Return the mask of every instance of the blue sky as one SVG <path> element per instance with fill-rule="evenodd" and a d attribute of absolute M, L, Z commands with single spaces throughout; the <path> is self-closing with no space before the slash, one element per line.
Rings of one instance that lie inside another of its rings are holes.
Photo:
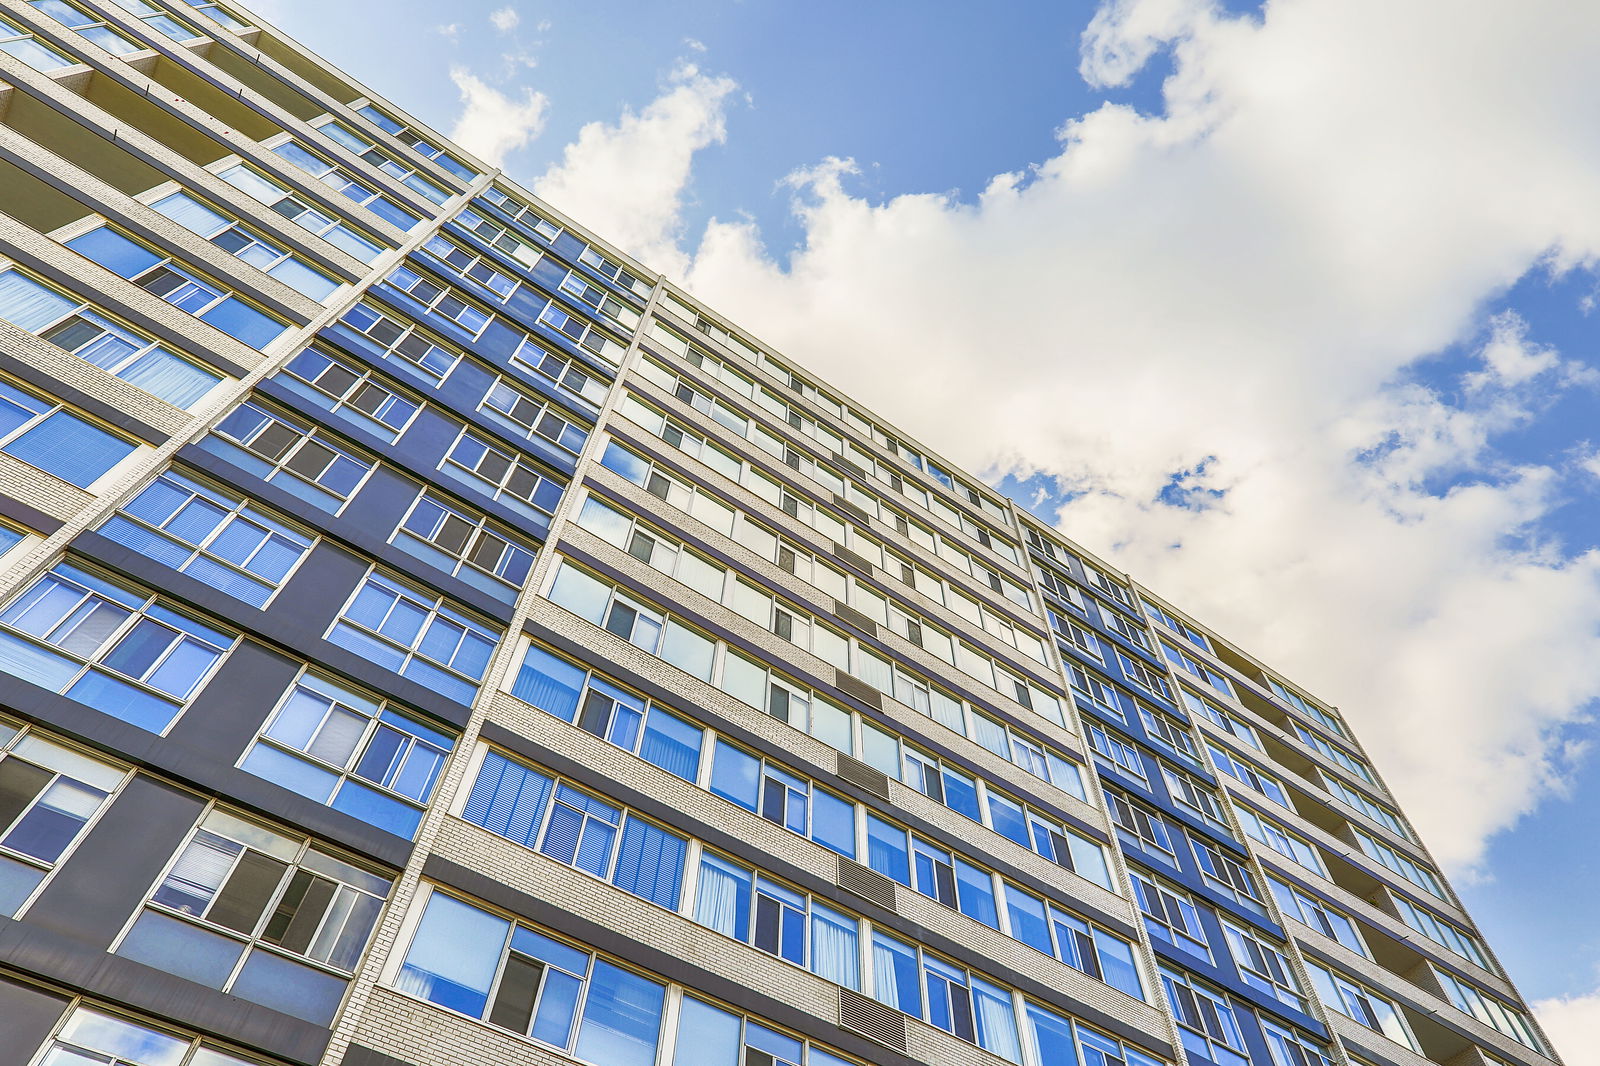
<path fill-rule="evenodd" d="M 1600 382 L 1594 315 L 1600 78 L 1590 64 L 1600 25 L 1577 5 L 1529 0 L 1512 20 L 1488 0 L 1393 6 L 1366 0 L 1282 0 L 1266 9 L 1180 0 L 1005 4 L 978 20 L 970 3 L 781 4 L 764 0 L 693 0 L 681 4 L 382 0 L 268 0 L 255 6 L 282 29 L 440 129 L 503 151 L 505 168 L 604 235 L 614 235 L 728 314 L 959 460 L 990 471 L 1034 508 L 1248 649 L 1345 707 L 1528 999 L 1570 999 L 1549 1009 L 1577 1066 L 1584 1032 L 1600 1043 L 1600 921 L 1590 906 L 1600 788 L 1590 717 L 1600 685 L 1597 572 Z"/>

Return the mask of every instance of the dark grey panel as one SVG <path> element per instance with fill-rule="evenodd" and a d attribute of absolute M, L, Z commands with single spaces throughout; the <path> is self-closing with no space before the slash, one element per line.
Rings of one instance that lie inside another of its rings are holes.
<path fill-rule="evenodd" d="M 37 509 L 21 501 L 5 495 L 0 495 L 0 514 L 33 530 L 47 536 L 56 532 L 64 523 L 60 520 Z"/>
<path fill-rule="evenodd" d="M 306 1066 L 318 1064 L 331 1034 L 328 1030 L 85 945 L 58 932 L 0 918 L 0 964 L 188 1028 L 212 1034 L 250 1049 Z"/>
<path fill-rule="evenodd" d="M 265 613 L 275 623 L 295 629 L 313 639 L 318 638 L 327 631 L 370 566 L 367 561 L 323 539 L 317 544 L 269 604 Z"/>
<path fill-rule="evenodd" d="M 134 776 L 22 919 L 26 925 L 48 929 L 102 950 L 107 949 L 203 810 L 204 800 L 142 775 Z"/>
<path fill-rule="evenodd" d="M 411 1063 L 357 1044 L 351 1043 L 341 1061 L 342 1066 L 414 1066 Z"/>
<path fill-rule="evenodd" d="M 17 1062 L 29 1061 L 33 1052 L 49 1037 L 70 1002 L 66 997 L 55 995 L 33 986 L 0 977 L 0 1037 L 8 1053 L 14 1055 Z"/>
<path fill-rule="evenodd" d="M 238 646 L 208 684 L 168 733 L 168 744 L 189 749 L 215 761 L 220 766 L 233 766 L 301 667 L 297 661 L 247 639 Z"/>

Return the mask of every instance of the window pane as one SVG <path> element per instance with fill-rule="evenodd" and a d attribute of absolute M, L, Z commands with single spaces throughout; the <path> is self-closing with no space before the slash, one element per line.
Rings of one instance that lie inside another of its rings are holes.
<path fill-rule="evenodd" d="M 652 1066 L 655 1062 L 664 996 L 664 987 L 601 960 L 596 960 L 575 1050 L 578 1057 L 608 1066 Z"/>
<path fill-rule="evenodd" d="M 397 985 L 403 990 L 475 1017 L 482 1017 L 510 923 L 436 891 L 431 897 L 409 950 Z"/>

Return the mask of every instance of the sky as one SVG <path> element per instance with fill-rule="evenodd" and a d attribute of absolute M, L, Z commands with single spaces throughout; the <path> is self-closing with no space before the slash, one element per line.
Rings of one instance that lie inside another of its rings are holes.
<path fill-rule="evenodd" d="M 264 18 L 490 162 L 797 362 L 996 485 L 1220 634 L 1341 708 L 1571 1066 L 1600 1065 L 1600 913 L 1593 907 L 1600 780 L 1594 713 L 1600 687 L 1600 367 L 1594 331 L 1600 245 L 1600 6 L 1563 0 L 1060 0 L 998 4 L 744 0 L 584 3 L 567 0 L 254 0 Z"/>

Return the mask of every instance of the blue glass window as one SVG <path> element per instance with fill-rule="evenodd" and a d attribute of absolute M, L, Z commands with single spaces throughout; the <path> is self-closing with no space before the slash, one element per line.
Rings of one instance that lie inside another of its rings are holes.
<path fill-rule="evenodd" d="M 878 1000 L 914 1017 L 921 1018 L 923 1014 L 920 976 L 916 949 L 880 931 L 875 931 L 873 937 L 873 951 L 874 995 Z"/>
<path fill-rule="evenodd" d="M 312 546 L 312 537 L 263 512 L 240 495 L 205 484 L 172 469 L 161 475 L 100 527 L 100 534 L 197 579 L 222 592 L 257 607 L 263 606 Z"/>
<path fill-rule="evenodd" d="M 610 881 L 617 887 L 669 909 L 677 908 L 682 889 L 687 840 L 656 826 L 495 752 L 488 752 L 463 812 L 463 818 L 527 847 L 536 847 L 547 856 Z"/>
<path fill-rule="evenodd" d="M 356 591 L 326 639 L 383 667 L 390 669 L 463 704 L 472 702 L 500 634 L 472 620 L 437 597 L 373 571 Z"/>
<path fill-rule="evenodd" d="M 194 276 L 170 259 L 153 252 L 107 227 L 101 227 L 66 241 L 68 247 L 255 349 L 261 350 L 283 333 L 287 327 L 217 287 Z"/>
<path fill-rule="evenodd" d="M 422 406 L 383 384 L 376 374 L 314 348 L 308 348 L 296 355 L 275 379 L 319 406 L 348 420 L 362 429 L 390 443 L 399 437 Z"/>
<path fill-rule="evenodd" d="M 866 816 L 867 828 L 868 865 L 874 870 L 908 887 L 911 885 L 910 864 L 906 832 L 868 811 Z"/>
<path fill-rule="evenodd" d="M 0 615 L 0 669 L 154 733 L 163 732 L 189 700 L 195 696 L 237 638 L 235 634 L 207 625 L 161 604 L 153 597 L 62 562 L 19 594 Z"/>
<path fill-rule="evenodd" d="M 375 465 L 327 442 L 310 423 L 289 415 L 272 412 L 254 402 L 245 402 L 221 420 L 210 436 L 202 439 L 200 446 L 328 513 L 335 513 L 363 482 Z"/>
<path fill-rule="evenodd" d="M 52 401 L 43 400 L 0 381 L 0 451 L 81 488 L 87 488 L 135 450 L 134 444 L 77 416 Z"/>
<path fill-rule="evenodd" d="M 253 232 L 182 192 L 175 192 L 151 205 L 157 211 L 246 263 L 266 273 L 313 300 L 321 301 L 339 288 L 339 282 L 305 263 L 288 251 L 257 236 Z"/>
<path fill-rule="evenodd" d="M 149 339 L 100 315 L 85 302 L 64 294 L 15 271 L 0 272 L 0 317 L 66 350 L 88 362 L 178 407 L 190 407 L 222 380 L 220 375 L 170 352 Z"/>
<path fill-rule="evenodd" d="M 656 766 L 686 780 L 695 780 L 704 741 L 704 730 L 685 719 L 636 696 L 535 645 L 530 645 L 512 687 L 512 695 L 634 753 Z"/>
<path fill-rule="evenodd" d="M 5 19 L 0 19 L 0 52 L 10 55 L 38 71 L 46 73 L 72 65 L 76 62 L 54 48 L 39 41 L 34 35 Z"/>
<path fill-rule="evenodd" d="M 242 769 L 402 837 L 413 837 L 455 738 L 393 707 L 320 674 L 308 671 L 293 685 L 242 762 Z"/>
<path fill-rule="evenodd" d="M 377 923 L 391 880 L 355 866 L 307 843 L 214 807 L 174 859 L 117 949 L 116 953 L 321 1025 L 329 1025 Z"/>
<path fill-rule="evenodd" d="M 24 733 L 0 720 L 0 796 L 5 797 L 0 812 L 0 915 L 11 917 L 33 893 L 126 776 L 126 770 L 89 757 L 30 732 Z"/>
<path fill-rule="evenodd" d="M 436 891 L 432 892 L 397 979 L 397 988 L 605 1066 L 651 1066 L 655 1063 L 665 999 L 665 986 L 581 950 Z"/>

